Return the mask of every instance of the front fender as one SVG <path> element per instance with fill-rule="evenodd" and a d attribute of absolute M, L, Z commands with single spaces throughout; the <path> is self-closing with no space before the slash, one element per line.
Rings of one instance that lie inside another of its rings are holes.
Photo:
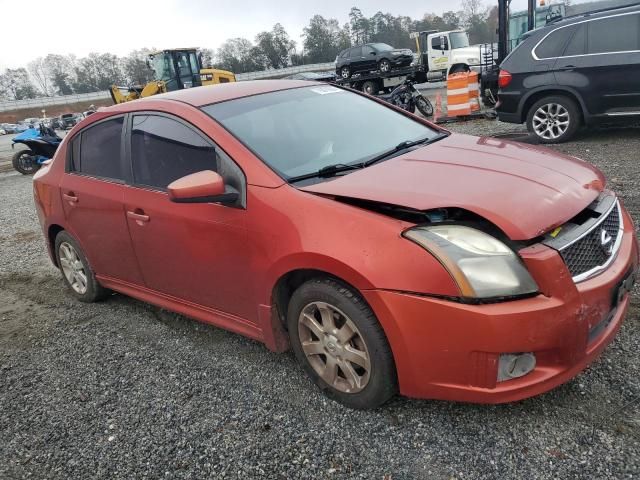
<path fill-rule="evenodd" d="M 271 296 L 273 289 L 279 280 L 288 273 L 298 270 L 315 270 L 323 272 L 338 278 L 348 283 L 359 290 L 365 290 L 374 288 L 373 283 L 362 274 L 343 262 L 335 258 L 322 254 L 310 252 L 299 252 L 281 258 L 269 268 L 265 275 L 265 278 L 263 290 L 260 294 L 260 303 L 267 304 L 271 303 Z"/>

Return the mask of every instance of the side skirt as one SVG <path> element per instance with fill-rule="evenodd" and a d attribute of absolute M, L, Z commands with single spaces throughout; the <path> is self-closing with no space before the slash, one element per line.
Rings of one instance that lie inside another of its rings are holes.
<path fill-rule="evenodd" d="M 137 299 L 175 312 L 208 324 L 216 326 L 264 343 L 264 337 L 262 329 L 245 319 L 207 307 L 180 299 L 143 287 L 118 280 L 108 276 L 96 275 L 97 280 L 104 287 Z"/>

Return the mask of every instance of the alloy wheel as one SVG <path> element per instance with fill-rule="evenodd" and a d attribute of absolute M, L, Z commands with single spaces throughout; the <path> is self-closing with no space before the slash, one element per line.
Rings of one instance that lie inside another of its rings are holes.
<path fill-rule="evenodd" d="M 349 317 L 333 305 L 320 301 L 310 303 L 303 308 L 298 319 L 298 333 L 303 352 L 308 362 L 319 376 L 329 385 L 340 392 L 355 393 L 362 391 L 369 381 L 371 370 L 371 362 L 368 350 L 360 331 Z"/>
<path fill-rule="evenodd" d="M 533 115 L 532 122 L 534 132 L 540 137 L 547 140 L 555 140 L 565 134 L 569 127 L 571 119 L 568 111 L 563 105 L 556 103 L 551 103 L 540 106 Z"/>
<path fill-rule="evenodd" d="M 87 290 L 87 274 L 83 264 L 73 246 L 67 242 L 62 242 L 59 247 L 59 255 L 60 265 L 64 275 L 73 290 L 82 296 Z"/>
<path fill-rule="evenodd" d="M 379 65 L 380 71 L 385 73 L 389 71 L 390 69 L 390 65 L 389 61 L 385 60 L 382 60 Z"/>
<path fill-rule="evenodd" d="M 343 67 L 341 70 L 341 74 L 342 78 L 349 78 L 350 74 L 349 68 L 347 67 Z"/>

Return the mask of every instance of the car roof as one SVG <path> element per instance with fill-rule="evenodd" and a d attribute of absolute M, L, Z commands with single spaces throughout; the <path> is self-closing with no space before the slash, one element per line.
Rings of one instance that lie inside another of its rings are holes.
<path fill-rule="evenodd" d="M 640 12 L 640 4 L 636 3 L 633 4 L 590 11 L 558 19 L 544 26 L 542 29 L 549 30 L 562 26 L 570 25 L 576 23 L 582 22 L 589 19 L 594 19 L 627 13 Z"/>
<path fill-rule="evenodd" d="M 323 82 L 304 80 L 256 80 L 250 81 L 232 82 L 184 89 L 152 96 L 126 103 L 100 109 L 100 111 L 127 111 L 136 110 L 130 106 L 136 105 L 140 109 L 145 109 L 145 102 L 169 100 L 182 102 L 197 107 L 245 97 L 255 95 L 284 90 L 315 85 L 324 85 Z"/>

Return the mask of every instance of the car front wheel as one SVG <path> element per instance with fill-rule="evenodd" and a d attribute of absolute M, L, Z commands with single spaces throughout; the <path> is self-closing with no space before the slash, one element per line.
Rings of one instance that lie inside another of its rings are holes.
<path fill-rule="evenodd" d="M 537 101 L 529 110 L 527 117 L 527 125 L 528 131 L 536 137 L 540 142 L 549 144 L 556 143 L 560 143 L 569 140 L 575 133 L 580 125 L 581 119 L 579 109 L 574 101 L 564 96 L 550 96 Z"/>
<path fill-rule="evenodd" d="M 340 73 L 341 77 L 345 79 L 350 77 L 351 75 L 350 69 L 348 66 L 344 66 L 340 69 Z"/>
<path fill-rule="evenodd" d="M 379 62 L 379 66 L 378 64 L 379 69 L 382 73 L 386 73 L 390 71 L 391 69 L 391 65 L 388 59 L 383 59 Z"/>
<path fill-rule="evenodd" d="M 360 409 L 376 408 L 391 398 L 397 392 L 397 379 L 394 361 L 387 339 L 374 314 L 357 292 L 334 280 L 319 278 L 306 282 L 295 291 L 289 304 L 287 319 L 291 344 L 297 358 L 316 385 L 331 398 L 349 407 Z"/>

